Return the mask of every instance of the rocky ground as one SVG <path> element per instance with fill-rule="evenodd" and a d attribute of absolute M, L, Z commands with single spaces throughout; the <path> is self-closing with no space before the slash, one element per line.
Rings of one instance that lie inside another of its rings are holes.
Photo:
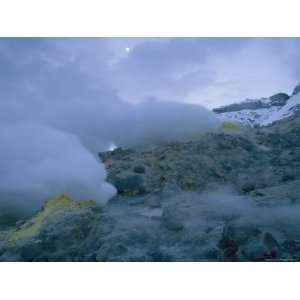
<path fill-rule="evenodd" d="M 253 261 L 300 260 L 300 116 L 296 114 L 293 118 L 280 121 L 271 126 L 258 128 L 240 127 L 227 122 L 218 130 L 200 136 L 190 141 L 164 144 L 137 149 L 119 149 L 99 154 L 108 171 L 108 180 L 116 186 L 119 194 L 103 208 L 97 207 L 93 201 L 83 202 L 75 202 L 63 194 L 48 201 L 42 209 L 30 219 L 17 222 L 16 226 L 5 228 L 0 233 L 0 261 Z"/>

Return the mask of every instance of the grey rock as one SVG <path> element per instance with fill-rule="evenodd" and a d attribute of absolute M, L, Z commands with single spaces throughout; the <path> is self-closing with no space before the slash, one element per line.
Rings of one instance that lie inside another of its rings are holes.
<path fill-rule="evenodd" d="M 119 257 L 127 253 L 128 251 L 127 247 L 121 244 L 117 243 L 115 244 L 105 244 L 97 251 L 96 256 L 96 261 L 105 261 L 112 260 L 113 257 Z"/>
<path fill-rule="evenodd" d="M 248 99 L 244 102 L 236 103 L 221 107 L 213 109 L 214 112 L 219 114 L 221 113 L 232 112 L 236 112 L 247 109 L 248 110 L 255 110 L 264 108 L 268 108 L 272 106 L 281 106 L 285 105 L 289 98 L 288 94 L 282 93 L 278 93 L 268 98 L 256 99 Z M 265 100 L 269 100 L 270 101 L 265 101 Z"/>
<path fill-rule="evenodd" d="M 35 261 L 36 259 L 40 254 L 43 250 L 42 243 L 40 240 L 34 240 L 32 241 L 26 242 L 20 249 L 20 260 L 23 261 Z"/>
<path fill-rule="evenodd" d="M 179 231 L 183 229 L 184 227 L 182 220 L 183 218 L 181 213 L 172 207 L 166 207 L 163 209 L 162 218 L 162 225 L 169 230 L 174 231 Z"/>
<path fill-rule="evenodd" d="M 292 93 L 292 95 L 295 95 L 299 93 L 300 91 L 300 83 L 298 83 L 294 89 Z"/>
<path fill-rule="evenodd" d="M 231 224 L 225 226 L 223 231 L 222 238 L 218 244 L 219 249 L 221 249 L 221 253 L 222 260 L 229 261 L 270 261 L 278 259 L 280 256 L 280 247 L 279 243 L 270 232 L 264 232 L 255 225 L 247 225 Z"/>
<path fill-rule="evenodd" d="M 146 172 L 146 168 L 144 166 L 140 165 L 136 166 L 133 168 L 133 170 L 134 172 L 140 174 L 144 174 Z"/>
<path fill-rule="evenodd" d="M 270 97 L 271 103 L 274 106 L 281 106 L 285 105 L 287 101 L 289 98 L 289 96 L 287 94 L 283 93 L 278 93 Z"/>
<path fill-rule="evenodd" d="M 117 189 L 118 193 L 122 194 L 123 195 L 129 195 L 131 196 L 145 194 L 146 190 L 144 186 L 144 181 L 142 177 L 138 175 L 130 175 L 126 177 L 120 177 L 116 176 L 111 179 L 111 181 Z"/>
<path fill-rule="evenodd" d="M 259 99 L 257 100 L 247 101 L 239 103 L 236 103 L 225 106 L 218 108 L 213 109 L 214 112 L 217 113 L 234 112 L 246 109 L 254 110 L 267 107 L 269 106 L 264 103 L 264 102 Z"/>

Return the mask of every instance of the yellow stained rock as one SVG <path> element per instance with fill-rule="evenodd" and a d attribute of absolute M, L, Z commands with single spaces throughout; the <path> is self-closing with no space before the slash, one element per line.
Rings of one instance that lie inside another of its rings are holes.
<path fill-rule="evenodd" d="M 10 233 L 8 239 L 13 242 L 18 240 L 31 238 L 35 236 L 39 233 L 42 226 L 45 220 L 50 216 L 56 213 L 64 211 L 68 211 L 76 209 L 92 208 L 96 207 L 96 202 L 92 200 L 86 201 L 75 201 L 70 198 L 67 195 L 61 194 L 49 200 L 48 200 L 42 210 L 26 222 L 18 228 Z"/>
<path fill-rule="evenodd" d="M 230 122 L 223 122 L 222 125 L 222 129 L 240 130 L 238 129 L 240 129 L 240 125 L 238 123 Z"/>

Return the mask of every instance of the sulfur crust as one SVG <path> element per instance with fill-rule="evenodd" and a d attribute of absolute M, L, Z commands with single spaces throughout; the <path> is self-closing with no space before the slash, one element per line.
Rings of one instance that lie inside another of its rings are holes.
<path fill-rule="evenodd" d="M 93 208 L 96 206 L 96 202 L 94 200 L 82 201 L 75 201 L 70 198 L 67 195 L 61 194 L 51 199 L 47 201 L 47 202 L 40 212 L 22 225 L 18 228 L 9 234 L 8 240 L 12 242 L 24 239 L 28 239 L 34 237 L 39 233 L 42 226 L 44 222 L 48 217 L 57 213 L 77 209 Z"/>
<path fill-rule="evenodd" d="M 240 128 L 239 124 L 232 122 L 223 122 L 222 124 L 222 128 L 225 129 L 231 129 L 236 130 L 240 129 Z"/>

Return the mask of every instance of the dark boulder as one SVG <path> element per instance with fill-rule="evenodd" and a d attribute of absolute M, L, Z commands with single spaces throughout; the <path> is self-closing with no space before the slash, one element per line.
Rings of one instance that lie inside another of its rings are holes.
<path fill-rule="evenodd" d="M 273 105 L 276 106 L 281 106 L 285 105 L 287 101 L 289 98 L 289 96 L 287 94 L 283 93 L 278 93 L 270 97 L 271 103 L 273 107 Z"/>
<path fill-rule="evenodd" d="M 142 177 L 138 175 L 130 175 L 126 177 L 120 177 L 116 176 L 110 179 L 110 180 L 117 189 L 118 193 L 122 195 L 134 196 L 135 195 L 141 195 L 146 193 L 146 190 L 144 186 L 144 181 Z"/>
<path fill-rule="evenodd" d="M 142 165 L 138 165 L 134 167 L 133 170 L 134 172 L 140 174 L 144 174 L 146 171 L 145 167 Z"/>

